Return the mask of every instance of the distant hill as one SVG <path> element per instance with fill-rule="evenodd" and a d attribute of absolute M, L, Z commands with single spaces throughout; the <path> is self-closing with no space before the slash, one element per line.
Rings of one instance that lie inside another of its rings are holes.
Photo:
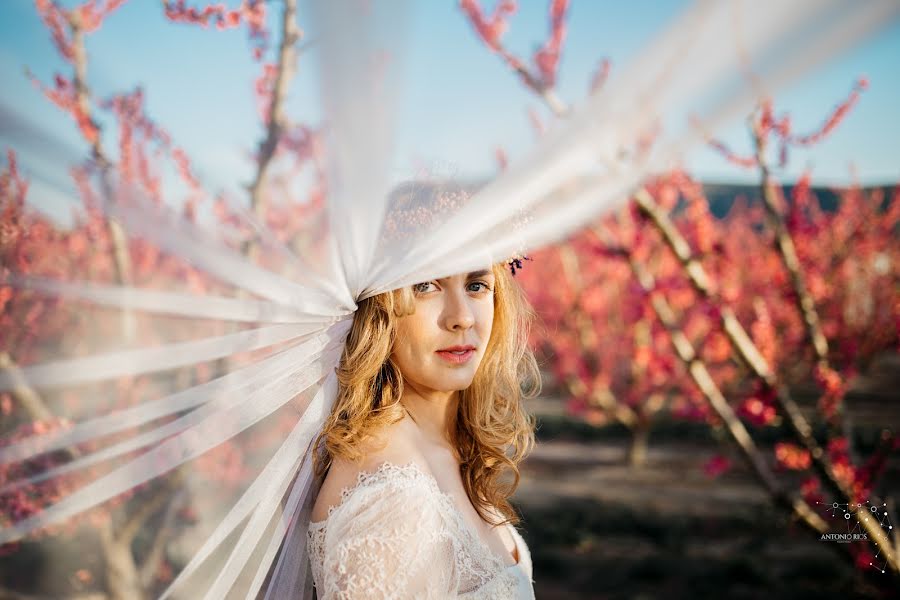
<path fill-rule="evenodd" d="M 710 209 L 715 217 L 722 218 L 728 213 L 736 198 L 742 196 L 748 200 L 751 205 L 762 202 L 759 186 L 727 183 L 710 182 L 702 184 L 705 193 L 710 205 Z M 839 199 L 838 192 L 840 188 L 834 187 L 814 187 L 810 188 L 818 199 L 821 206 L 826 212 L 832 212 L 836 210 Z M 883 206 L 888 207 L 895 186 L 887 185 L 871 186 L 863 188 L 867 193 L 878 188 L 883 191 L 885 200 Z M 791 192 L 795 186 L 790 184 L 783 187 L 786 198 L 790 201 Z"/>
<path fill-rule="evenodd" d="M 456 181 L 435 179 L 420 181 L 409 181 L 398 184 L 391 193 L 392 197 L 391 204 L 397 207 L 424 205 L 429 205 L 437 192 L 448 193 L 474 194 L 490 180 L 480 179 Z M 721 220 L 728 212 L 737 198 L 743 196 L 751 205 L 762 202 L 759 187 L 755 185 L 721 182 L 701 182 L 713 215 Z M 834 212 L 838 206 L 840 186 L 814 186 L 810 189 L 818 199 L 825 212 Z M 887 207 L 893 194 L 895 185 L 863 186 L 866 193 L 876 189 L 882 190 L 885 198 L 883 209 Z M 788 202 L 795 185 L 786 183 L 783 187 Z M 683 208 L 683 200 L 675 208 L 673 212 L 677 214 Z"/>

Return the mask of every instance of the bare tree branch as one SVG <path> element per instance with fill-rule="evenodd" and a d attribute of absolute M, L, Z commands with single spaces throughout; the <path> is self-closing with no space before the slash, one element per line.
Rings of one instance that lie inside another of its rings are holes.
<path fill-rule="evenodd" d="M 807 527 L 819 534 L 827 532 L 827 524 L 802 498 L 787 493 L 769 468 L 747 429 L 734 412 L 688 338 L 680 328 L 675 314 L 662 293 L 656 289 L 655 279 L 632 254 L 628 256 L 628 263 L 637 281 L 648 295 L 654 312 L 669 333 L 673 348 L 688 370 L 692 378 L 723 422 L 753 472 L 778 505 L 796 514 Z M 611 240 L 610 236 L 600 226 L 593 229 L 602 240 Z"/>
<path fill-rule="evenodd" d="M 723 330 L 740 357 L 760 380 L 775 393 L 775 401 L 793 434 L 810 453 L 815 470 L 834 494 L 850 503 L 854 500 L 853 491 L 837 477 L 829 458 L 813 436 L 811 426 L 802 414 L 787 388 L 781 383 L 738 320 L 731 308 L 717 301 Z M 688 244 L 646 190 L 642 188 L 635 195 L 636 204 L 662 234 L 665 240 L 687 273 L 695 289 L 707 299 L 716 300 L 716 295 L 712 293 L 706 273 L 699 261 L 692 253 Z M 871 519 L 862 519 L 860 523 L 875 543 L 881 547 L 894 572 L 900 573 L 900 558 L 879 525 Z"/>
<path fill-rule="evenodd" d="M 87 82 L 87 56 L 84 44 L 83 25 L 81 21 L 81 11 L 73 10 L 66 13 L 71 34 L 72 62 L 75 70 L 73 82 L 76 94 L 76 102 L 83 116 L 99 130 L 93 118 L 90 100 L 90 92 Z M 115 219 L 107 217 L 106 223 L 113 246 L 117 282 L 122 285 L 130 283 L 132 279 L 131 262 L 124 229 Z M 92 157 L 101 170 L 105 201 L 112 202 L 112 193 L 109 182 L 108 174 L 112 164 L 102 146 L 99 133 L 91 143 Z M 127 327 L 132 326 L 129 321 Z"/>
<path fill-rule="evenodd" d="M 276 75 L 273 87 L 271 102 L 265 136 L 258 145 L 257 168 L 254 179 L 249 188 L 251 208 L 258 217 L 262 218 L 265 214 L 265 187 L 267 174 L 283 134 L 288 125 L 284 107 L 289 87 L 297 68 L 297 43 L 302 37 L 296 21 L 297 0 L 284 0 L 281 23 L 281 38 L 276 66 Z M 251 255 L 256 251 L 257 245 L 251 239 L 243 249 L 246 254 Z"/>
<path fill-rule="evenodd" d="M 34 389 L 30 386 L 18 367 L 7 352 L 0 352 L 0 371 L 4 371 L 8 373 L 14 384 L 11 391 L 13 396 L 25 410 L 33 420 L 49 420 L 54 417 L 53 413 L 48 409 L 43 401 Z"/>
<path fill-rule="evenodd" d="M 188 491 L 183 487 L 175 494 L 171 496 L 160 524 L 157 528 L 148 552 L 139 568 L 140 578 L 143 586 L 146 590 L 153 581 L 164 555 L 166 544 L 173 534 L 173 525 L 178 510 L 184 502 Z"/>

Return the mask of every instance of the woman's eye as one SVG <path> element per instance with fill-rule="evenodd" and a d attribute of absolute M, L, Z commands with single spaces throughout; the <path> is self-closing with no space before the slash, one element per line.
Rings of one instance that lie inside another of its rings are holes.
<path fill-rule="evenodd" d="M 488 291 L 491 289 L 489 285 L 483 282 L 472 282 L 467 285 L 469 290 L 477 292 Z M 413 290 L 417 293 L 424 293 L 431 290 L 427 287 L 435 284 L 432 282 L 424 282 L 413 285 Z M 482 287 L 477 287 L 473 290 L 473 286 L 480 286 Z"/>

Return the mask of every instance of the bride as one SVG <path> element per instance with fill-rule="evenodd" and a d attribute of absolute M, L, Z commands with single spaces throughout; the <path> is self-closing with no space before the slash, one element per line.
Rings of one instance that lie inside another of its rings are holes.
<path fill-rule="evenodd" d="M 309 553 L 315 587 L 320 598 L 534 598 L 530 552 L 515 526 L 519 521 L 508 499 L 518 485 L 518 465 L 534 444 L 534 422 L 521 405 L 524 398 L 538 394 L 540 383 L 537 364 L 525 341 L 533 312 L 503 262 L 489 268 L 429 281 L 367 298 L 359 303 L 338 369 L 338 397 L 317 441 L 316 472 L 319 477 L 326 473 L 309 521 Z M 512 473 L 513 483 L 504 482 L 504 475 Z"/>

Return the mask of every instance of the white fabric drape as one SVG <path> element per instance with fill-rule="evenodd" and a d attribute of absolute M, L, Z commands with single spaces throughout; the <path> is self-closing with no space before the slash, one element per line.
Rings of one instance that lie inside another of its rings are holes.
<path fill-rule="evenodd" d="M 231 333 L 143 347 L 127 340 L 99 354 L 24 367 L 18 374 L 38 390 L 83 385 L 123 376 L 162 371 L 278 345 L 279 351 L 205 383 L 180 389 L 128 409 L 83 419 L 68 430 L 38 435 L 0 449 L 2 464 L 143 426 L 142 432 L 26 481 L 30 483 L 115 459 L 128 458 L 40 514 L 0 531 L 0 543 L 15 540 L 44 525 L 60 522 L 191 460 L 235 436 L 242 435 L 293 400 L 302 397 L 294 428 L 258 467 L 258 473 L 166 591 L 163 598 L 255 597 L 264 589 L 266 598 L 312 597 L 306 550 L 306 530 L 315 493 L 309 447 L 333 404 L 337 389 L 334 372 L 358 300 L 384 291 L 485 266 L 551 243 L 621 205 L 644 178 L 667 168 L 700 138 L 689 117 L 710 128 L 751 108 L 761 89 L 769 92 L 836 55 L 897 14 L 895 1 L 774 0 L 770 1 L 701 1 L 691 6 L 602 88 L 555 127 L 531 153 L 471 195 L 453 193 L 453 182 L 404 188 L 392 168 L 392 133 L 399 116 L 394 111 L 403 89 L 404 17 L 411 8 L 396 2 L 315 2 L 310 7 L 318 67 L 328 175 L 327 211 L 319 243 L 305 252 L 272 244 L 287 265 L 276 272 L 226 245 L 225 236 L 188 221 L 122 185 L 117 203 L 107 208 L 131 236 L 144 238 L 240 291 L 233 296 L 198 297 L 187 293 L 13 276 L 8 284 L 113 308 L 252 326 Z M 656 140 L 648 154 L 637 152 L 641 138 L 657 130 Z M 14 388 L 14 376 L 0 373 L 0 391 Z M 251 225 L 265 240 L 266 227 L 254 221 Z M 6 481 L 4 491 L 26 484 Z M 158 427 L 153 421 L 174 417 Z"/>

